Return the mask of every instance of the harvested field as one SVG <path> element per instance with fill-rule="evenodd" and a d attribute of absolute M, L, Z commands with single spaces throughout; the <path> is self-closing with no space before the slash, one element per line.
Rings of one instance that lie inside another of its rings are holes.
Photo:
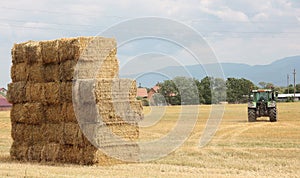
<path fill-rule="evenodd" d="M 275 123 L 268 122 L 268 118 L 263 118 L 254 123 L 248 123 L 246 105 L 226 105 L 223 120 L 216 134 L 210 143 L 206 147 L 199 149 L 197 146 L 210 111 L 211 106 L 200 106 L 200 112 L 198 121 L 191 135 L 183 146 L 165 157 L 151 162 L 131 164 L 120 164 L 109 167 L 93 166 L 83 166 L 68 164 L 46 163 L 22 163 L 10 160 L 9 152 L 12 142 L 10 131 L 11 127 L 9 112 L 0 112 L 0 177 L 69 177 L 172 177 L 197 177 L 201 176 L 212 177 L 296 177 L 300 175 L 300 103 L 278 103 L 279 115 L 279 121 Z M 166 112 L 163 117 L 158 123 L 151 127 L 140 129 L 140 139 L 145 140 L 150 140 L 161 137 L 170 131 L 176 123 L 180 110 L 180 106 L 171 106 L 166 108 Z M 56 144 L 49 145 L 49 151 L 45 150 L 48 154 L 42 155 L 51 161 L 56 153 Z M 144 107 L 145 116 L 151 111 L 151 107 Z M 183 113 L 186 119 L 190 119 L 188 113 Z M 37 145 L 36 149 L 40 149 Z"/>

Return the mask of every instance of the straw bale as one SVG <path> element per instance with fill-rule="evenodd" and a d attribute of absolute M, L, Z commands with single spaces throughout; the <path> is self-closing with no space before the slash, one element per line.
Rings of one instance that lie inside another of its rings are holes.
<path fill-rule="evenodd" d="M 43 76 L 44 80 L 44 82 L 56 82 L 60 81 L 60 65 L 53 63 L 55 64 L 49 64 L 44 66 Z"/>
<path fill-rule="evenodd" d="M 27 144 L 22 142 L 18 142 L 14 141 L 12 144 L 12 145 L 10 149 L 10 154 L 11 158 L 15 160 L 26 161 L 28 160 L 28 146 Z"/>
<path fill-rule="evenodd" d="M 61 145 L 58 153 L 58 157 L 59 161 L 66 163 L 74 163 L 78 164 L 82 162 L 82 159 L 83 149 L 76 146 L 70 145 Z"/>
<path fill-rule="evenodd" d="M 12 126 L 11 135 L 13 140 L 17 143 L 32 144 L 33 142 L 31 131 L 32 131 L 33 126 L 31 125 L 26 124 L 22 123 L 12 122 Z M 16 144 L 15 146 L 17 146 Z"/>
<path fill-rule="evenodd" d="M 117 145 L 122 144 L 126 141 L 132 142 L 137 140 L 139 136 L 139 128 L 137 124 L 133 125 L 134 124 L 129 124 L 122 122 L 124 123 L 114 124 L 103 124 L 95 123 L 83 124 L 81 128 L 82 128 L 83 133 L 89 138 L 91 142 L 99 147 L 102 147 L 112 145 Z"/>
<path fill-rule="evenodd" d="M 25 52 L 25 48 L 24 43 L 19 43 L 21 44 L 14 44 L 14 45 L 11 51 L 12 59 L 12 63 L 15 64 L 21 63 L 25 62 L 25 57 L 26 59 Z"/>
<path fill-rule="evenodd" d="M 44 144 L 42 149 L 41 152 L 41 159 L 42 161 L 53 162 L 57 161 L 59 159 L 58 155 L 59 157 L 60 144 L 54 143 L 47 143 L 49 144 Z"/>
<path fill-rule="evenodd" d="M 59 69 L 59 73 L 60 81 L 66 82 L 67 81 L 72 81 L 74 77 L 74 72 L 77 62 L 74 60 L 66 60 L 68 61 L 64 61 L 60 64 Z"/>
<path fill-rule="evenodd" d="M 12 123 L 16 122 L 20 122 L 19 121 L 22 116 L 23 112 L 23 104 L 14 104 L 11 109 L 10 115 L 11 121 Z"/>
<path fill-rule="evenodd" d="M 40 103 L 26 103 L 24 104 L 18 104 L 13 106 L 13 109 L 11 113 L 11 120 L 14 122 L 16 122 L 28 124 L 39 124 L 43 122 L 44 122 L 44 118 L 43 105 Z"/>
<path fill-rule="evenodd" d="M 45 99 L 45 103 L 52 104 L 59 104 L 60 102 L 60 83 L 56 82 L 51 82 L 43 84 L 45 85 L 45 94 L 44 92 Z"/>
<path fill-rule="evenodd" d="M 77 93 L 74 93 L 75 98 L 74 99 L 79 102 L 81 102 L 77 104 L 83 105 L 86 104 L 94 104 L 96 100 L 94 92 L 95 84 L 95 80 L 93 79 L 77 79 L 75 85 L 75 92 Z"/>
<path fill-rule="evenodd" d="M 102 101 L 97 103 L 97 105 L 99 109 L 99 113 L 106 112 L 113 112 L 114 110 L 114 105 L 117 103 L 110 100 L 102 100 Z"/>
<path fill-rule="evenodd" d="M 46 99 L 45 98 L 46 87 L 44 83 L 27 83 L 26 88 L 26 100 L 30 102 L 45 102 Z"/>
<path fill-rule="evenodd" d="M 42 59 L 43 63 L 47 64 L 50 63 L 57 63 L 59 62 L 58 57 L 58 40 L 53 40 L 49 41 L 42 41 L 40 42 L 41 50 Z"/>
<path fill-rule="evenodd" d="M 124 163 L 123 161 L 116 159 L 107 155 L 100 150 L 99 149 L 95 149 L 91 144 L 84 149 L 83 162 L 86 164 L 95 164 L 103 166 L 107 166 Z"/>
<path fill-rule="evenodd" d="M 78 38 L 64 38 L 59 40 L 58 43 L 58 54 L 60 62 L 68 60 L 73 60 L 77 61 L 80 57 L 83 51 L 92 39 L 94 37 L 80 37 Z"/>
<path fill-rule="evenodd" d="M 136 106 L 138 107 L 134 108 L 133 108 L 130 103 L 134 103 L 135 102 L 123 101 L 111 101 L 107 100 L 109 101 L 104 101 L 97 103 L 98 108 L 102 119 L 105 123 L 109 123 L 121 121 L 125 121 L 129 123 L 135 123 L 139 121 L 143 118 L 140 102 L 137 101 Z"/>
<path fill-rule="evenodd" d="M 137 124 L 119 123 L 121 124 L 109 124 L 108 126 L 111 131 L 116 135 L 122 138 L 127 140 L 134 141 L 138 139 L 139 137 L 139 128 Z"/>
<path fill-rule="evenodd" d="M 41 161 L 41 154 L 43 147 L 43 145 L 41 144 L 35 144 L 30 146 L 29 145 L 28 152 L 28 161 Z"/>
<path fill-rule="evenodd" d="M 115 158 L 113 158 L 107 155 L 97 148 L 92 145 L 87 145 L 89 146 L 84 147 L 82 157 L 82 164 L 88 165 L 97 164 L 95 165 L 107 166 L 124 163 L 124 162 Z"/>
<path fill-rule="evenodd" d="M 97 148 L 92 145 L 88 145 L 84 147 L 83 150 L 81 159 L 81 163 L 87 165 L 92 165 L 98 163 L 98 160 L 96 156 L 98 149 L 99 148 Z"/>
<path fill-rule="evenodd" d="M 92 145 L 89 145 L 84 148 L 82 160 L 84 165 L 85 164 L 95 164 L 103 166 L 106 166 L 131 162 L 137 162 L 139 159 L 139 148 L 137 144 L 132 144 L 128 145 L 119 145 L 115 146 L 103 147 L 100 149 L 98 149 Z M 109 152 L 109 155 L 105 154 Z"/>
<path fill-rule="evenodd" d="M 77 79 L 91 79 L 96 78 L 96 74 L 97 70 L 96 70 L 92 68 L 93 69 L 85 68 L 79 68 L 75 71 L 75 75 Z"/>
<path fill-rule="evenodd" d="M 72 102 L 72 98 L 73 96 L 72 94 L 73 90 L 72 92 L 73 88 L 73 83 L 71 82 L 61 82 L 60 85 L 60 102 Z"/>
<path fill-rule="evenodd" d="M 138 114 L 142 114 L 143 110 L 142 102 L 137 100 L 135 101 L 130 101 L 130 108 L 132 112 L 133 110 L 133 112 Z"/>
<path fill-rule="evenodd" d="M 43 132 L 38 135 L 36 135 L 36 137 L 40 136 L 40 139 L 36 139 L 38 140 L 42 140 L 47 143 L 51 143 L 49 142 L 56 143 L 62 143 L 63 141 L 64 125 L 62 123 L 58 124 L 52 124 L 46 123 L 41 125 L 41 129 Z"/>
<path fill-rule="evenodd" d="M 74 145 L 82 147 L 87 143 L 88 143 L 87 140 L 81 131 L 81 130 L 80 126 L 76 123 L 66 123 L 65 122 L 64 127 L 63 144 L 68 145 Z"/>
<path fill-rule="evenodd" d="M 22 81 L 18 82 L 16 82 L 8 84 L 8 89 L 7 98 L 9 102 L 14 104 L 17 103 L 21 103 L 26 102 L 26 82 Z"/>
<path fill-rule="evenodd" d="M 44 69 L 45 69 L 43 64 L 37 63 L 33 64 L 32 63 L 29 67 L 29 69 L 28 73 L 29 73 L 28 81 L 31 81 L 37 83 L 43 83 L 44 81 Z"/>
<path fill-rule="evenodd" d="M 101 118 L 100 120 L 96 105 L 94 104 L 84 104 L 80 105 L 75 105 L 75 111 L 78 122 L 82 123 L 97 122 L 101 122 Z"/>
<path fill-rule="evenodd" d="M 45 115 L 45 122 L 47 123 L 51 123 L 55 124 L 56 123 L 58 124 L 64 122 L 64 120 L 62 112 L 62 105 L 58 104 L 56 105 L 49 105 L 45 106 L 45 111 L 44 109 Z"/>
<path fill-rule="evenodd" d="M 32 125 L 30 129 L 31 129 L 30 134 L 32 139 L 31 144 L 44 143 L 46 142 L 46 138 L 44 138 L 42 134 L 44 131 L 42 127 L 42 124 L 38 124 L 40 125 Z"/>
<path fill-rule="evenodd" d="M 67 122 L 77 123 L 77 121 L 76 116 L 74 110 L 73 103 L 69 103 L 65 102 L 62 104 L 62 108 L 61 113 L 64 120 L 64 122 L 69 123 Z"/>
<path fill-rule="evenodd" d="M 81 55 L 80 56 L 80 60 L 83 61 L 92 61 L 99 60 L 101 61 L 109 55 L 116 47 L 116 41 L 113 39 L 106 38 L 100 37 L 93 37 L 89 42 L 85 49 L 83 50 Z"/>
<path fill-rule="evenodd" d="M 31 41 L 29 41 L 24 44 L 25 52 L 25 62 L 29 63 L 27 64 L 37 63 L 41 63 L 42 61 L 41 52 L 41 48 L 39 42 Z"/>
<path fill-rule="evenodd" d="M 119 65 L 116 55 L 116 40 L 99 37 L 80 37 L 78 38 L 62 39 L 49 41 L 35 42 L 30 41 L 22 44 L 15 44 L 12 50 L 13 64 L 11 71 L 12 78 L 14 83 L 10 84 L 8 95 L 10 100 L 14 102 L 11 115 L 13 144 L 11 150 L 12 157 L 22 160 L 37 161 L 55 161 L 67 163 L 110 165 L 123 162 L 115 158 L 124 158 L 134 161 L 138 160 L 139 146 L 133 142 L 139 138 L 139 129 L 137 123 L 142 117 L 142 108 L 140 102 L 135 101 L 136 83 L 129 79 L 117 79 L 119 72 Z M 75 78 L 75 91 L 73 95 L 73 82 Z M 95 142 L 101 149 L 90 144 Z M 105 152 L 114 153 L 106 156 Z M 88 134 L 89 141 L 84 134 Z M 80 125 L 85 129 L 82 131 Z"/>
<path fill-rule="evenodd" d="M 42 104 L 40 103 L 27 103 L 22 106 L 24 106 L 22 112 L 22 116 L 23 116 L 21 121 L 18 122 L 23 122 L 29 124 L 39 124 L 43 123 L 45 118 L 44 113 L 44 108 Z"/>
<path fill-rule="evenodd" d="M 26 81 L 28 79 L 29 75 L 28 67 L 26 63 L 25 62 L 21 63 L 13 64 L 11 68 L 11 77 L 13 82 Z"/>
<path fill-rule="evenodd" d="M 59 40 L 58 41 L 58 57 L 60 62 L 68 60 L 77 60 L 79 59 L 74 56 L 79 56 L 80 54 L 80 48 L 78 39 L 74 38 L 63 38 Z"/>

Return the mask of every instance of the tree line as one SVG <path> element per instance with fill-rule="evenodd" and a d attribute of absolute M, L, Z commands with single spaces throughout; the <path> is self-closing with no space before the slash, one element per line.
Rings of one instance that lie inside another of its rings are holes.
<path fill-rule="evenodd" d="M 243 78 L 228 78 L 225 80 L 221 78 L 215 78 L 207 76 L 200 80 L 194 78 L 180 77 L 176 77 L 171 80 L 166 80 L 157 84 L 160 87 L 158 91 L 152 98 L 149 102 L 154 105 L 165 105 L 172 104 L 170 105 L 209 104 L 213 104 L 222 102 L 235 103 L 243 103 L 247 102 L 250 91 L 254 89 L 263 88 L 273 88 L 281 93 L 293 93 L 294 88 L 289 85 L 289 88 L 279 87 L 275 87 L 272 83 L 260 82 L 259 85 L 261 87 L 256 86 L 253 82 L 247 79 Z M 300 92 L 300 84 L 298 84 L 296 88 L 297 92 Z"/>

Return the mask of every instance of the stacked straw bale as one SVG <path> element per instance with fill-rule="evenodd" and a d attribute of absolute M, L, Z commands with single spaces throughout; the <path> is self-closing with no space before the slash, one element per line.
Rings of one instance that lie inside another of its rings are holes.
<path fill-rule="evenodd" d="M 11 74 L 12 82 L 9 86 L 8 97 L 13 106 L 11 111 L 12 131 L 13 143 L 11 149 L 11 157 L 17 160 L 26 161 L 73 163 L 82 164 L 93 164 L 108 165 L 122 162 L 119 158 L 123 160 L 138 161 L 138 146 L 135 142 L 139 136 L 138 122 L 142 117 L 142 104 L 135 100 L 136 88 L 136 82 L 129 79 L 118 79 L 119 66 L 116 56 L 116 40 L 100 37 L 80 37 L 38 42 L 32 41 L 13 45 L 12 54 L 12 61 Z M 72 92 L 73 85 L 77 90 Z"/>

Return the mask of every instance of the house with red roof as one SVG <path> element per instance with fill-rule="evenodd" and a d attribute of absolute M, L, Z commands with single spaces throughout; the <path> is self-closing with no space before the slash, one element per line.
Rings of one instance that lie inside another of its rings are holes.
<path fill-rule="evenodd" d="M 137 88 L 137 97 L 146 98 L 148 97 L 147 89 L 145 88 Z"/>
<path fill-rule="evenodd" d="M 150 100 L 153 96 L 154 94 L 158 93 L 158 91 L 160 87 L 156 85 L 157 86 L 152 87 L 148 93 L 148 99 Z"/>
<path fill-rule="evenodd" d="M 4 96 L 0 95 L 0 111 L 3 111 L 10 110 L 12 106 L 12 104 L 10 104 Z"/>

